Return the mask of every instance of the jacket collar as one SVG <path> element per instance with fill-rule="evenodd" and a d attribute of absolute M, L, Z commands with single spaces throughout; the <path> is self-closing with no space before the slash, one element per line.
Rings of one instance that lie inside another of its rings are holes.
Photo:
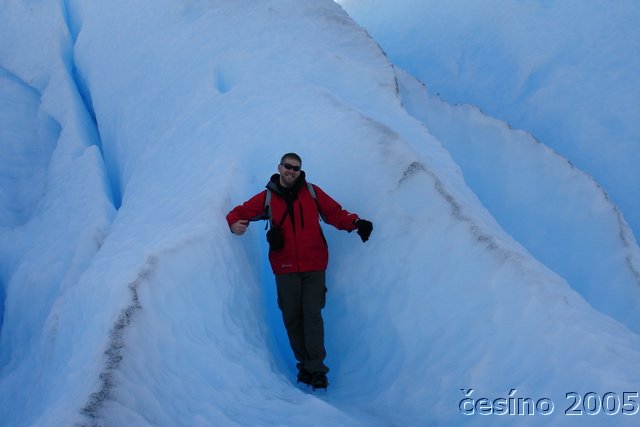
<path fill-rule="evenodd" d="M 280 175 L 276 173 L 277 174 L 272 175 L 269 181 L 265 187 L 283 197 L 291 196 L 295 196 L 301 187 L 305 184 L 306 180 L 306 176 L 304 171 L 300 171 L 300 175 L 292 187 L 288 188 L 284 187 L 280 184 Z"/>

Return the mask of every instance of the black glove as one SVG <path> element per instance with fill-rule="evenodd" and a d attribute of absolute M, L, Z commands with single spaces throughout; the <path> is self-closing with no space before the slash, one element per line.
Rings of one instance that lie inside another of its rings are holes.
<path fill-rule="evenodd" d="M 373 229 L 373 225 L 372 222 L 366 220 L 360 219 L 358 219 L 355 224 L 357 229 L 357 233 L 361 238 L 364 243 L 368 240 L 371 233 Z"/>

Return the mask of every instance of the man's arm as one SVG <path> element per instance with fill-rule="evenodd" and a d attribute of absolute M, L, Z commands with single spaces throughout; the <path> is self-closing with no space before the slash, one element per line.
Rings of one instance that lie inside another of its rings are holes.
<path fill-rule="evenodd" d="M 373 225 L 370 221 L 359 218 L 357 214 L 351 213 L 343 209 L 340 204 L 330 197 L 321 189 L 314 185 L 317 197 L 318 206 L 326 222 L 341 230 L 345 230 L 350 232 L 356 229 L 363 242 L 367 241 L 373 229 Z"/>
<path fill-rule="evenodd" d="M 352 231 L 356 228 L 355 222 L 359 219 L 358 215 L 343 209 L 341 205 L 328 195 L 318 186 L 314 185 L 314 188 L 316 192 L 318 206 L 326 222 L 341 230 Z"/>
<path fill-rule="evenodd" d="M 266 190 L 257 194 L 242 204 L 235 207 L 227 214 L 226 219 L 231 230 L 234 234 L 241 235 L 245 232 L 249 225 L 249 220 L 264 213 L 264 203 L 266 194 Z"/>

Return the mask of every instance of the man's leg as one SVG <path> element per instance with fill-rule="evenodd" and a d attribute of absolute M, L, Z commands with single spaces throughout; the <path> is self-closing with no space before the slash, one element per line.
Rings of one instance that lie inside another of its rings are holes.
<path fill-rule="evenodd" d="M 324 307 L 326 298 L 325 271 L 316 271 L 310 272 L 302 273 L 302 307 L 304 322 L 304 339 L 306 351 L 306 358 L 304 366 L 306 370 L 312 373 L 327 373 L 329 370 L 324 361 L 326 354 L 324 343 L 324 326 L 321 311 Z"/>
<path fill-rule="evenodd" d="M 284 323 L 292 350 L 296 359 L 300 362 L 299 367 L 304 365 L 306 358 L 305 339 L 303 318 L 302 295 L 302 276 L 298 273 L 275 275 L 278 295 L 278 305 L 282 313 Z"/>

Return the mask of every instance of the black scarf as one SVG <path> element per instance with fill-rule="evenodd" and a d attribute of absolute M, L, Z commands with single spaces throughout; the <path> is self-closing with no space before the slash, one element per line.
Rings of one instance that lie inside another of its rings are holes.
<path fill-rule="evenodd" d="M 299 176 L 291 187 L 285 187 L 280 184 L 280 175 L 274 173 L 266 187 L 280 196 L 285 200 L 287 208 L 286 215 L 290 216 L 295 231 L 294 210 L 293 204 L 297 199 L 297 194 L 301 187 L 306 183 L 306 179 L 304 171 L 301 171 Z"/>

